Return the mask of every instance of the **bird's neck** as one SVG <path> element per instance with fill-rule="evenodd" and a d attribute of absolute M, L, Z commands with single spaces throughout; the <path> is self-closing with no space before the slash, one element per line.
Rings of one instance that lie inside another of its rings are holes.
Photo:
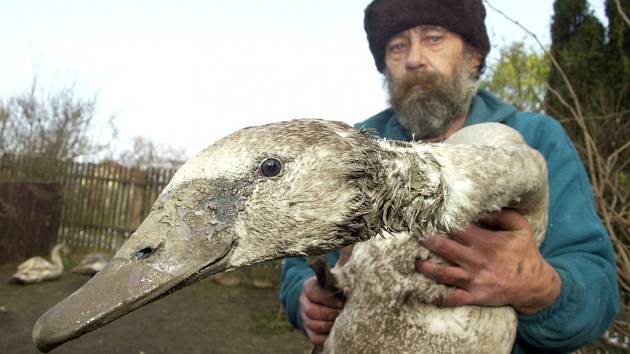
<path fill-rule="evenodd" d="M 63 263 L 61 255 L 62 247 L 58 246 L 55 246 L 52 251 L 51 254 L 51 262 L 57 266 L 59 267 L 63 267 Z"/>
<path fill-rule="evenodd" d="M 380 192 L 376 199 L 379 211 L 381 215 L 383 229 L 389 232 L 395 232 L 408 231 L 417 236 L 421 236 L 442 231 L 444 227 L 441 216 L 445 211 L 446 186 L 442 178 L 441 165 L 429 149 L 418 149 L 416 144 L 401 144 L 389 142 L 383 142 L 383 148 L 389 155 L 384 161 L 384 178 L 386 187 Z"/>
<path fill-rule="evenodd" d="M 546 220 L 547 200 L 546 171 L 544 160 L 538 153 L 523 144 L 498 147 L 493 146 L 460 145 L 444 144 L 409 144 L 405 146 L 391 146 L 392 153 L 384 168 L 387 182 L 381 208 L 384 229 L 391 232 L 410 231 L 416 238 L 439 233 L 448 233 L 465 227 L 476 220 L 480 215 L 506 207 L 513 208 L 532 220 Z M 544 234 L 545 222 L 540 222 L 539 233 Z"/>

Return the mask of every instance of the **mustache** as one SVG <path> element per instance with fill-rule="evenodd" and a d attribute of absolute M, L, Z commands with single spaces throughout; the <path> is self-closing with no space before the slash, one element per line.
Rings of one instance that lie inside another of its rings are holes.
<path fill-rule="evenodd" d="M 434 88 L 444 86 L 446 80 L 441 74 L 434 72 L 410 72 L 402 78 L 400 80 L 398 83 L 400 88 L 405 91 L 409 91 L 410 90 L 417 85 L 421 87 L 423 91 Z"/>

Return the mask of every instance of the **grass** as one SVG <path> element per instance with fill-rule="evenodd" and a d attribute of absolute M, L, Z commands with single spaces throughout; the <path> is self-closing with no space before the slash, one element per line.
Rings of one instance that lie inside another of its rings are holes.
<path fill-rule="evenodd" d="M 256 328 L 260 330 L 265 333 L 271 334 L 275 334 L 279 333 L 293 330 L 293 328 L 284 317 L 280 308 L 276 311 L 263 311 L 253 312 L 251 316 Z"/>

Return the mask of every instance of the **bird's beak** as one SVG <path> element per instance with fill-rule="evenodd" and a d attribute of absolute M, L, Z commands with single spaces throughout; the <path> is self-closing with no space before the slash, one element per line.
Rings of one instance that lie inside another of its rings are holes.
<path fill-rule="evenodd" d="M 226 270 L 229 266 L 229 256 L 233 248 L 233 242 L 224 221 L 204 200 L 204 196 L 197 195 L 191 202 L 177 195 L 161 196 L 148 217 L 112 259 L 108 265 L 79 289 L 43 314 L 33 328 L 33 339 L 40 351 L 47 352 L 64 343 L 102 326 L 168 293 L 215 273 Z M 190 192 L 179 194 L 190 196 Z"/>

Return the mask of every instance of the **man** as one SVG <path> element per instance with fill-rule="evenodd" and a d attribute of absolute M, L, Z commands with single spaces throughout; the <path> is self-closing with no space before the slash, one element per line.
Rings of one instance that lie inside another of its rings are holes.
<path fill-rule="evenodd" d="M 536 247 L 527 221 L 515 211 L 506 210 L 486 216 L 481 223 L 456 232 L 449 238 L 434 234 L 423 245 L 452 262 L 454 266 L 418 261 L 415 268 L 427 277 L 456 288 L 448 298 L 440 300 L 439 306 L 477 305 L 490 306 L 511 305 L 517 310 L 519 323 L 514 353 L 571 352 L 600 336 L 613 321 L 618 311 L 618 296 L 615 261 L 610 240 L 596 213 L 594 200 L 586 173 L 572 144 L 561 126 L 551 118 L 536 114 L 518 112 L 486 91 L 477 91 L 476 84 L 490 47 L 484 23 L 485 9 L 480 0 L 374 0 L 365 10 L 365 29 L 377 69 L 384 74 L 389 89 L 391 108 L 357 125 L 358 128 L 371 128 L 387 139 L 441 141 L 464 126 L 485 122 L 501 122 L 518 130 L 529 144 L 544 155 L 548 165 L 550 192 L 549 226 L 546 238 L 540 249 Z M 303 330 L 313 344 L 323 344 L 343 304 L 342 300 L 319 288 L 304 259 L 285 260 L 282 276 L 281 300 L 293 325 Z M 334 254 L 329 257 L 332 265 L 338 256 Z"/>

